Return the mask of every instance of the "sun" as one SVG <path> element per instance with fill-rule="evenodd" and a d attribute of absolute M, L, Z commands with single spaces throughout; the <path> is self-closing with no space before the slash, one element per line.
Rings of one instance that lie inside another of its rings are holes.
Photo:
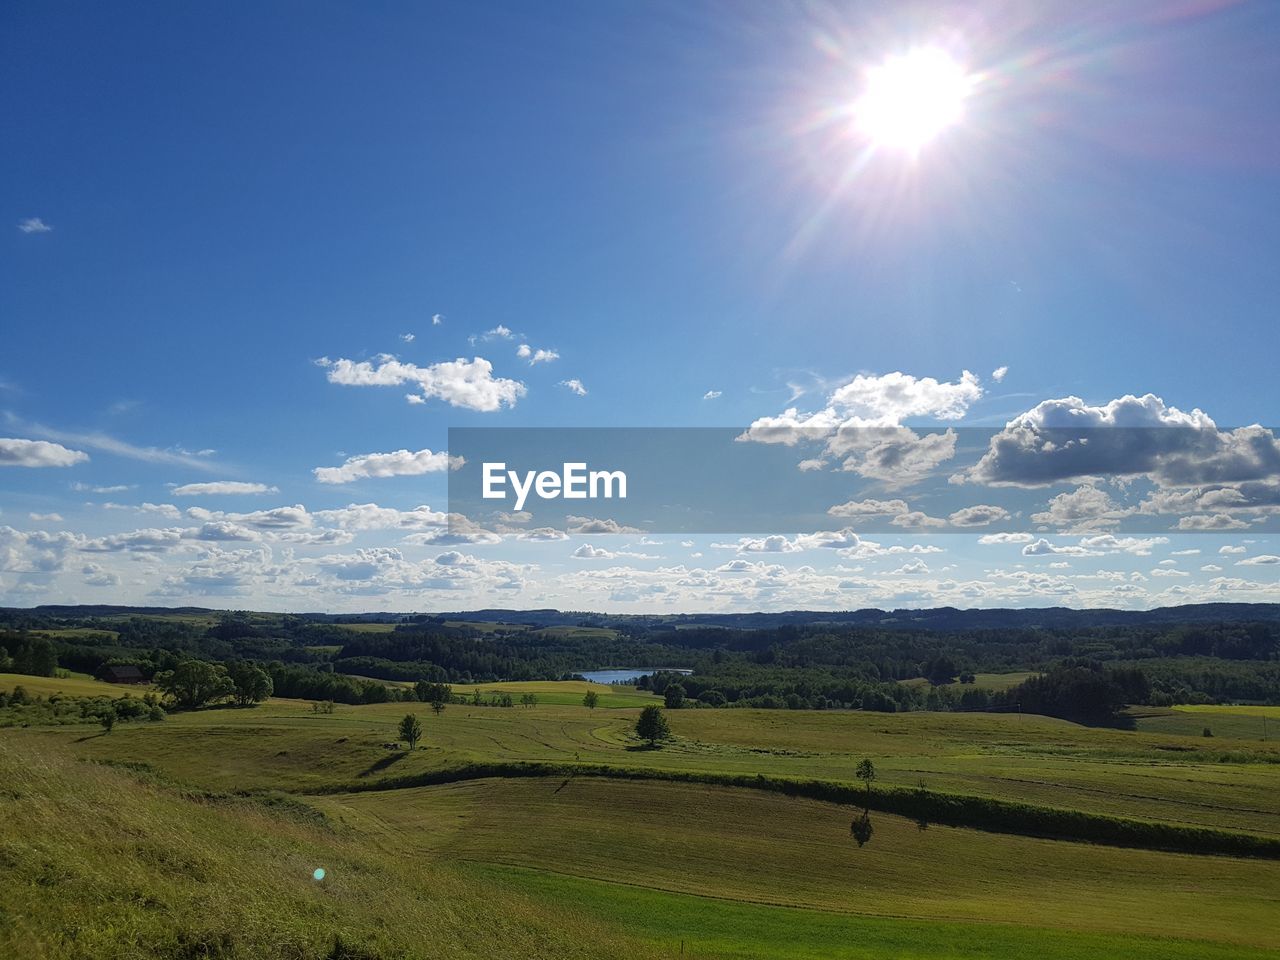
<path fill-rule="evenodd" d="M 963 120 L 966 100 L 974 82 L 957 60 L 939 47 L 916 47 L 903 54 L 891 57 L 866 71 L 864 88 L 853 106 L 854 121 L 858 132 L 876 146 L 895 149 L 914 155 L 945 130 Z"/>

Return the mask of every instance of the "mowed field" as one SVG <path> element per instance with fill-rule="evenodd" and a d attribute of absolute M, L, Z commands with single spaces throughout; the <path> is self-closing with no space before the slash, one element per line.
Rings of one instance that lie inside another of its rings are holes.
<path fill-rule="evenodd" d="M 872 758 L 884 783 L 1135 818 L 1280 837 L 1280 743 L 1257 737 L 1201 736 L 1198 728 L 1236 716 L 1233 710 L 1187 712 L 1196 734 L 1088 728 L 1049 718 L 1013 715 L 725 710 L 668 711 L 675 738 L 658 750 L 643 749 L 631 733 L 640 702 L 655 702 L 644 691 L 599 688 L 618 700 L 592 711 L 580 705 L 587 683 L 480 684 L 481 693 L 505 688 L 518 699 L 515 708 L 450 705 L 437 717 L 426 704 L 336 705 L 333 714 L 317 714 L 309 702 L 276 700 L 251 709 L 224 708 L 173 714 L 165 722 L 119 724 L 109 736 L 89 727 L 4 731 L 0 739 L 14 750 L 138 785 L 178 811 L 182 795 L 204 812 L 201 791 L 216 791 L 219 816 L 283 816 L 253 804 L 275 798 L 322 815 L 318 834 L 364 857 L 340 875 L 377 914 L 383 884 L 418 883 L 416 869 L 459 891 L 481 889 L 535 926 L 565 910 L 582 939 L 559 956 L 680 956 L 731 957 L 1107 957 L 1128 958 L 1263 957 L 1280 951 L 1280 861 L 1128 849 L 931 825 L 873 811 L 874 837 L 861 849 L 849 838 L 850 807 L 738 787 L 578 776 L 473 779 L 430 786 L 396 786 L 412 776 L 493 761 L 544 761 L 649 770 L 813 778 L 851 784 L 857 761 Z M 418 751 L 386 750 L 404 713 L 417 712 L 426 732 Z M 457 946 L 407 955 L 482 956 Z M 127 765 L 125 771 L 73 763 L 75 759 Z M 538 707 L 520 707 L 519 693 L 538 692 Z"/>
<path fill-rule="evenodd" d="M 627 767 L 853 781 L 853 766 L 863 757 L 874 759 L 882 784 L 993 797 L 1067 809 L 1280 836 L 1280 742 L 1089 728 L 1052 718 L 995 714 L 883 714 L 841 711 L 690 710 L 667 712 L 676 739 L 657 751 L 638 750 L 632 731 L 636 707 L 587 709 L 576 704 L 502 708 L 451 705 L 437 718 L 426 704 L 336 705 L 333 715 L 315 714 L 307 701 L 274 701 L 252 710 L 224 709 L 175 714 L 163 723 L 122 727 L 110 736 L 84 738 L 76 727 L 45 735 L 63 738 L 82 757 L 147 763 L 186 783 L 209 789 L 318 791 L 339 784 L 376 785 L 378 781 L 487 761 L 579 762 Z M 396 723 L 410 709 L 421 716 L 427 749 L 414 753 L 385 751 L 380 745 L 395 739 Z M 568 683 L 551 685 L 556 694 L 578 702 L 581 694 Z"/>

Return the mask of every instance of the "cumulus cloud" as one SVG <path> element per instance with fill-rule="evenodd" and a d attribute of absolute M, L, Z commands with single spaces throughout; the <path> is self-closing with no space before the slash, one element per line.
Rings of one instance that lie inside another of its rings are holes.
<path fill-rule="evenodd" d="M 793 406 L 778 416 L 758 418 L 740 438 L 756 442 L 793 445 L 802 441 L 827 439 L 842 430 L 848 433 L 874 427 L 898 427 L 904 419 L 928 416 L 943 420 L 962 419 L 971 404 L 981 398 L 983 391 L 978 379 L 968 371 L 964 371 L 958 381 L 941 382 L 931 377 L 918 378 L 901 372 L 895 372 L 879 376 L 859 375 L 837 387 L 828 395 L 826 406 L 817 412 L 803 413 Z"/>
<path fill-rule="evenodd" d="M 52 232 L 53 228 L 38 217 L 32 217 L 20 221 L 17 226 L 20 231 L 26 234 Z"/>
<path fill-rule="evenodd" d="M 192 483 L 174 487 L 171 492 L 176 496 L 240 495 L 274 494 L 279 492 L 277 487 L 260 483 L 233 481 L 214 481 L 211 482 Z"/>
<path fill-rule="evenodd" d="M 1210 483 L 1231 483 L 1263 480 L 1280 474 L 1280 444 L 1270 432 L 1257 426 L 1222 431 L 1198 408 L 1186 413 L 1150 393 L 1142 397 L 1129 395 L 1095 407 L 1076 397 L 1045 401 L 1011 421 L 991 439 L 987 451 L 974 467 L 955 476 L 956 481 L 1027 487 L 1105 477 L 1128 478 L 1145 477 L 1162 486 L 1186 486 Z"/>
<path fill-rule="evenodd" d="M 570 515 L 565 518 L 569 533 L 580 534 L 637 534 L 643 532 L 637 528 L 624 525 L 610 518 L 600 519 Z"/>
<path fill-rule="evenodd" d="M 557 351 L 544 349 L 533 349 L 526 343 L 520 345 L 517 350 L 517 357 L 528 361 L 531 366 L 543 362 L 550 362 L 560 358 Z"/>
<path fill-rule="evenodd" d="M 559 385 L 564 387 L 577 396 L 586 396 L 588 392 L 580 379 L 574 378 L 559 381 Z"/>
<path fill-rule="evenodd" d="M 1009 370 L 1009 366 L 1000 366 L 991 372 L 991 378 L 994 382 L 999 383 L 1003 381 Z"/>
<path fill-rule="evenodd" d="M 450 457 L 445 451 L 435 452 L 425 449 L 414 452 L 403 449 L 387 453 L 371 453 L 350 457 L 339 467 L 318 467 L 313 469 L 313 473 L 318 482 L 328 484 L 342 484 L 368 478 L 382 478 L 396 476 L 413 476 L 459 468 L 466 462 L 461 456 Z"/>
<path fill-rule="evenodd" d="M 88 455 L 84 452 L 67 448 L 60 444 L 46 441 L 14 438 L 0 438 L 0 466 L 13 466 L 33 468 L 46 467 L 67 467 L 89 460 Z"/>
<path fill-rule="evenodd" d="M 705 392 L 702 399 L 707 400 L 711 400 L 716 399 L 722 396 L 722 391 L 712 389 Z"/>
<path fill-rule="evenodd" d="M 590 544 L 583 544 L 574 550 L 571 556 L 578 559 L 613 559 L 616 554 L 607 550 L 596 547 Z"/>
<path fill-rule="evenodd" d="M 1096 529 L 1114 526 L 1135 512 L 1133 508 L 1123 508 L 1112 499 L 1107 492 L 1090 483 L 1052 498 L 1047 505 L 1047 510 L 1033 514 L 1031 518 L 1032 522 L 1061 528 L 1080 529 Z"/>
<path fill-rule="evenodd" d="M 1035 539 L 1032 534 L 1023 532 L 998 532 L 980 536 L 977 542 L 981 545 L 1023 544 L 1030 543 Z"/>
<path fill-rule="evenodd" d="M 983 526 L 1009 518 L 1009 512 L 1003 507 L 992 505 L 976 505 L 955 511 L 948 518 L 952 525 L 963 527 Z"/>
<path fill-rule="evenodd" d="M 84 565 L 81 571 L 84 583 L 88 585 L 106 587 L 120 585 L 121 579 L 118 574 L 107 570 L 97 563 L 89 563 Z"/>
<path fill-rule="evenodd" d="M 412 343 L 416 338 L 415 334 L 411 332 L 399 334 L 399 339 L 406 343 Z"/>
<path fill-rule="evenodd" d="M 423 400 L 440 399 L 453 406 L 483 412 L 495 412 L 504 406 L 511 407 L 526 394 L 526 386 L 518 381 L 493 376 L 493 367 L 489 360 L 479 357 L 440 362 L 423 367 L 383 355 L 376 362 L 321 358 L 317 364 L 327 369 L 327 379 L 333 383 L 348 386 L 394 386 L 411 383 L 416 385 Z"/>
<path fill-rule="evenodd" d="M 55 512 L 41 514 L 33 512 L 28 514 L 32 521 L 39 522 L 51 522 L 60 523 L 65 520 L 61 515 Z"/>
<path fill-rule="evenodd" d="M 1254 566 L 1255 565 L 1273 565 L 1280 564 L 1280 556 L 1272 555 L 1257 555 L 1259 556 L 1250 557 L 1237 561 L 1236 565 Z"/>

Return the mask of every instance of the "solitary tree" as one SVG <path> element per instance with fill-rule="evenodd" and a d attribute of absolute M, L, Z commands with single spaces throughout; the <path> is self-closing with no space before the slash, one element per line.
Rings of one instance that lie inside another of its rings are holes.
<path fill-rule="evenodd" d="M 598 706 L 599 698 L 597 693 L 593 690 L 588 690 L 585 694 L 582 702 L 585 707 L 593 710 Z"/>
<path fill-rule="evenodd" d="M 855 772 L 855 776 L 866 783 L 868 796 L 870 795 L 872 783 L 876 778 L 876 772 L 874 765 L 870 759 L 863 759 L 858 765 Z"/>
<path fill-rule="evenodd" d="M 871 839 L 873 831 L 869 815 L 872 782 L 877 778 L 874 765 L 870 759 L 863 759 L 856 767 L 855 776 L 865 782 L 867 790 L 863 813 L 851 823 L 851 833 L 860 848 Z"/>
<path fill-rule="evenodd" d="M 117 718 L 114 708 L 108 708 L 99 715 L 99 721 L 105 734 L 110 734 Z"/>
<path fill-rule="evenodd" d="M 423 732 L 421 724 L 415 714 L 407 714 L 400 722 L 398 731 L 400 739 L 406 741 L 410 750 L 414 750 Z"/>
<path fill-rule="evenodd" d="M 671 734 L 667 720 L 661 709 L 655 705 L 645 706 L 636 722 L 635 731 L 637 736 L 642 739 L 648 741 L 651 747 L 656 747 L 659 742 L 670 738 Z"/>
<path fill-rule="evenodd" d="M 437 697 L 431 701 L 431 706 L 434 713 L 438 716 L 443 712 L 446 706 L 446 701 L 441 697 Z"/>
<path fill-rule="evenodd" d="M 684 703 L 686 692 L 684 686 L 678 683 L 672 683 L 667 686 L 664 691 L 664 696 L 665 706 L 670 709 L 678 709 L 682 707 Z"/>

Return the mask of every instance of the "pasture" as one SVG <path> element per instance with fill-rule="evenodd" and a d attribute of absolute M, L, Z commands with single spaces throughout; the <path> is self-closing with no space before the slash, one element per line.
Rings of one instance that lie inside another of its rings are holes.
<path fill-rule="evenodd" d="M 679 956 L 738 958 L 1006 957 L 1254 958 L 1280 951 L 1280 861 L 1133 849 L 929 824 L 873 810 L 874 837 L 861 849 L 849 838 L 850 806 L 736 786 L 572 775 L 576 763 L 631 772 L 812 778 L 851 785 L 857 760 L 873 759 L 881 786 L 914 788 L 1160 822 L 1280 837 L 1280 743 L 1237 737 L 1101 728 L 1030 715 L 685 709 L 667 712 L 674 737 L 659 749 L 642 748 L 631 729 L 648 692 L 599 686 L 604 706 L 582 707 L 583 682 L 478 684 L 479 691 L 537 692 L 538 707 L 450 705 L 437 717 L 425 703 L 336 706 L 330 715 L 296 700 L 177 713 L 160 723 L 120 724 L 109 735 L 89 726 L 5 731 L 1 741 L 17 784 L 0 802 L 22 812 L 0 825 L 0 854 L 30 883 L 52 864 L 67 864 L 70 906 L 39 916 L 28 893 L 0 885 L 0 932 L 6 916 L 37 916 L 38 933 L 113 922 L 135 946 L 155 934 L 169 951 L 134 956 L 177 956 L 174 928 L 192 942 L 226 934 L 239 946 L 214 956 L 327 956 L 316 937 L 339 935 L 366 946 L 350 956 L 483 956 L 508 947 L 466 934 L 467 925 L 495 923 L 526 956 Z M 561 776 L 491 777 L 417 787 L 403 782 L 476 764 L 524 761 L 563 764 Z M 425 733 L 418 751 L 387 750 L 401 716 L 418 713 Z M 259 914 L 274 883 L 295 922 L 273 932 Z M 440 928 L 438 949 L 404 940 L 404 922 Z M 75 817 L 99 802 L 115 805 L 101 831 Z M 212 914 L 195 906 L 213 876 L 222 878 Z M 170 922 L 135 904 L 136 896 L 166 904 Z M 271 862 L 257 869 L 242 865 L 256 844 Z M 323 885 L 306 878 L 320 861 L 331 873 Z M 1169 711 L 1203 726 L 1206 711 Z M 60 816 L 74 824 L 64 835 L 52 827 Z M 121 862 L 116 877 L 107 877 L 106 857 Z M 89 899 L 92 884 L 116 893 Z"/>

